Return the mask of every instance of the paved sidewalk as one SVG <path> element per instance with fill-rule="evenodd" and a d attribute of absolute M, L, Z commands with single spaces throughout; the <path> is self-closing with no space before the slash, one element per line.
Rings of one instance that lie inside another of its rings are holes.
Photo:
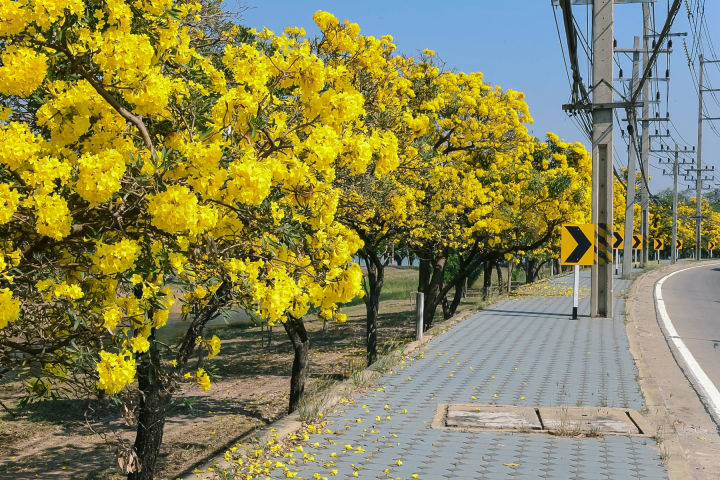
<path fill-rule="evenodd" d="M 579 438 L 540 434 L 465 432 L 430 428 L 439 403 L 486 404 L 533 406 L 574 406 L 621 407 L 640 410 L 645 406 L 635 378 L 637 373 L 628 349 L 623 316 L 624 302 L 622 295 L 630 283 L 616 278 L 615 319 L 592 319 L 588 317 L 589 297 L 581 298 L 579 320 L 570 320 L 571 296 L 549 295 L 568 288 L 573 276 L 554 278 L 551 284 L 534 288 L 537 294 L 504 300 L 472 316 L 430 342 L 420 353 L 390 374 L 383 376 L 371 392 L 355 395 L 354 401 L 327 418 L 334 433 L 319 437 L 319 446 L 304 445 L 304 451 L 315 460 L 293 466 L 299 478 L 354 478 L 353 471 L 361 478 L 482 479 L 519 478 L 604 479 L 668 478 L 653 440 L 645 437 L 608 436 Z M 589 291 L 589 272 L 582 272 L 581 291 Z M 275 473 L 278 479 L 285 476 L 279 468 Z"/>

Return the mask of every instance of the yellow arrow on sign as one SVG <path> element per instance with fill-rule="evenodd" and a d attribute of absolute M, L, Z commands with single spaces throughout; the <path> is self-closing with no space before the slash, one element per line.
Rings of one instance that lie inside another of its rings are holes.
<path fill-rule="evenodd" d="M 561 253 L 560 257 L 562 265 L 593 265 L 595 257 L 594 250 L 595 228 L 595 224 L 564 224 L 561 230 Z"/>

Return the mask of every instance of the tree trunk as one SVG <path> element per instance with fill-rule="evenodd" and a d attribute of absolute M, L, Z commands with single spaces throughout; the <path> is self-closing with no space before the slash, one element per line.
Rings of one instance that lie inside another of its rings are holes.
<path fill-rule="evenodd" d="M 138 423 L 135 441 L 133 449 L 137 456 L 138 464 L 136 470 L 128 474 L 128 480 L 153 480 L 157 458 L 162 441 L 167 408 L 171 398 L 171 392 L 165 389 L 158 377 L 159 353 L 155 336 L 155 329 L 153 329 L 150 338 L 150 348 L 148 352 L 142 355 L 137 373 L 139 388 Z"/>
<path fill-rule="evenodd" d="M 442 300 L 441 292 L 444 281 L 444 268 L 447 258 L 444 254 L 443 256 L 438 256 L 432 264 L 432 273 L 426 286 L 424 293 L 424 331 L 426 331 L 432 327 L 434 316 L 438 306 L 441 304 Z"/>
<path fill-rule="evenodd" d="M 447 251 L 435 252 L 430 248 L 418 253 L 420 260 L 420 265 L 418 281 L 418 292 L 424 293 L 424 307 L 423 311 L 424 327 L 424 332 L 432 327 L 434 316 L 438 306 L 442 304 L 443 297 L 444 269 L 447 259 Z"/>
<path fill-rule="evenodd" d="M 508 262 L 508 271 L 507 290 L 507 294 L 511 293 L 512 287 L 512 275 L 514 262 L 512 260 Z"/>
<path fill-rule="evenodd" d="M 482 294 L 484 302 L 487 301 L 489 296 L 489 292 L 491 285 L 491 263 L 488 259 L 483 262 L 483 289 Z"/>
<path fill-rule="evenodd" d="M 309 349 L 309 339 L 302 318 L 298 318 L 288 315 L 287 319 L 283 324 L 293 347 L 294 355 L 290 385 L 290 396 L 288 413 L 294 412 L 297 408 L 299 402 L 303 395 L 308 371 Z"/>
<path fill-rule="evenodd" d="M 535 281 L 535 268 L 536 260 L 534 259 L 527 259 L 526 262 L 526 284 L 531 283 Z"/>
<path fill-rule="evenodd" d="M 128 468 L 128 480 L 152 480 L 162 440 L 167 411 L 176 383 L 170 374 L 170 381 L 160 375 L 160 356 L 154 327 L 148 339 L 150 346 L 148 352 L 138 356 L 137 376 L 139 389 L 138 424 L 133 450 L 138 464 L 136 468 Z M 227 305 L 230 282 L 223 281 L 220 287 L 210 298 L 207 305 L 194 317 L 181 342 L 176 358 L 175 373 L 180 372 L 186 367 L 195 348 L 195 339 L 202 334 L 204 327 L 210 319 L 214 318 L 220 307 Z M 135 292 L 138 299 L 142 294 L 142 288 Z M 134 459 L 125 459 L 129 464 Z"/>
<path fill-rule="evenodd" d="M 367 364 L 368 366 L 374 363 L 377 358 L 377 321 L 379 313 L 379 306 L 380 296 L 384 280 L 384 263 L 378 259 L 377 254 L 374 250 L 368 250 L 361 254 L 361 255 L 367 267 L 367 274 L 368 284 L 366 290 L 364 299 L 366 307 L 366 330 Z"/>
<path fill-rule="evenodd" d="M 495 262 L 495 269 L 497 274 L 498 286 L 498 294 L 499 296 L 502 292 L 503 288 L 503 279 L 501 267 L 499 262 Z"/>
<path fill-rule="evenodd" d="M 534 279 L 540 278 L 540 273 L 542 269 L 545 264 L 544 260 L 543 262 L 537 262 L 537 265 L 534 271 L 533 278 Z"/>
<path fill-rule="evenodd" d="M 454 288 L 455 288 L 454 294 L 446 315 L 446 318 L 448 318 L 455 314 L 460 303 L 465 294 L 465 290 L 467 285 L 467 275 L 459 275 L 456 280 Z"/>

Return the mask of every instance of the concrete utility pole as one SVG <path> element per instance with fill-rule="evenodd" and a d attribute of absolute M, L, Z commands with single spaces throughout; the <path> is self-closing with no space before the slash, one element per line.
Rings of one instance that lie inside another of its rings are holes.
<path fill-rule="evenodd" d="M 629 139 L 628 146 L 628 173 L 626 193 L 626 204 L 624 234 L 623 268 L 622 272 L 624 277 L 629 278 L 632 272 L 633 238 L 634 215 L 635 193 L 636 169 L 637 158 L 636 149 L 636 134 L 631 123 L 628 126 Z M 630 92 L 632 91 L 638 79 L 640 58 L 639 54 L 641 41 L 640 37 L 634 36 L 632 76 L 629 85 Z"/>
<path fill-rule="evenodd" d="M 673 195 L 672 218 L 671 263 L 675 264 L 677 260 L 677 225 L 678 217 L 677 219 L 678 201 L 678 178 L 679 170 L 678 159 L 679 153 L 677 144 L 675 144 L 675 148 L 673 166 Z"/>
<path fill-rule="evenodd" d="M 612 161 L 613 143 L 613 119 L 612 112 L 613 92 L 612 88 L 613 74 L 613 0 L 594 0 L 592 7 L 592 49 L 594 53 L 592 68 L 593 79 L 592 142 L 592 222 L 597 225 L 596 245 L 597 261 L 591 268 L 591 317 L 607 317 L 613 314 L 612 228 L 613 222 L 613 165 Z"/>
<path fill-rule="evenodd" d="M 673 167 L 672 171 L 673 181 L 673 192 L 671 248 L 671 263 L 675 264 L 678 258 L 677 241 L 678 213 L 678 179 L 681 172 L 679 170 L 681 165 L 692 165 L 693 161 L 692 159 L 688 162 L 684 159 L 680 163 L 679 158 L 679 154 L 695 154 L 695 147 L 689 151 L 685 145 L 684 150 L 680 150 L 677 144 L 675 144 L 674 155 L 674 159 L 667 159 L 668 164 L 672 162 Z M 671 154 L 671 150 L 653 150 Z M 693 168 L 688 168 L 683 174 L 693 170 Z M 662 174 L 667 174 L 664 169 Z"/>
<path fill-rule="evenodd" d="M 641 183 L 640 201 L 641 209 L 641 224 L 640 231 L 642 238 L 641 266 L 644 267 L 648 263 L 649 249 L 649 228 L 648 224 L 649 218 L 649 193 L 647 181 L 649 183 L 649 151 L 650 147 L 649 128 L 649 82 L 645 81 L 643 85 L 642 92 L 642 99 L 643 103 L 642 112 L 642 119 L 641 160 L 643 176 L 644 180 Z M 647 3 L 642 3 L 643 21 L 643 48 L 642 59 L 643 69 L 647 68 L 649 57 L 650 13 L 650 9 Z"/>
<path fill-rule="evenodd" d="M 699 54 L 699 89 L 698 87 L 699 96 L 698 131 L 697 152 L 696 159 L 696 168 L 698 169 L 696 177 L 696 241 L 695 256 L 696 260 L 700 260 L 702 251 L 701 246 L 701 209 L 702 187 L 702 142 L 703 98 L 703 55 Z"/>
<path fill-rule="evenodd" d="M 702 219 L 701 210 L 702 190 L 703 192 L 702 179 L 702 172 L 712 170 L 707 168 L 702 169 L 702 138 L 703 120 L 720 120 L 720 117 L 705 117 L 703 114 L 703 92 L 707 91 L 714 92 L 720 91 L 720 89 L 707 89 L 703 87 L 704 65 L 710 63 L 720 63 L 720 60 L 705 60 L 701 53 L 699 56 L 699 77 L 698 92 L 699 100 L 698 123 L 698 134 L 696 172 L 696 247 L 695 258 L 699 260 L 701 257 L 702 248 L 701 241 L 701 223 Z"/>
<path fill-rule="evenodd" d="M 677 262 L 677 188 L 678 164 L 678 155 L 677 142 L 675 145 L 675 159 L 673 162 L 673 212 L 672 255 L 672 259 L 669 263 L 673 263 Z"/>
<path fill-rule="evenodd" d="M 691 150 L 687 150 L 687 146 L 681 151 L 676 142 L 674 151 L 675 157 L 673 160 L 667 159 L 668 163 L 672 162 L 673 166 L 672 174 L 673 178 L 673 202 L 672 225 L 672 236 L 670 250 L 670 263 L 676 263 L 678 258 L 677 241 L 677 228 L 678 224 L 677 219 L 677 198 L 678 178 L 680 175 L 680 162 L 679 158 L 680 154 L 695 154 L 695 147 Z M 687 163 L 683 157 L 682 165 L 692 165 L 693 161 L 692 159 Z M 683 174 L 696 169 L 685 167 L 687 168 Z M 654 150 L 658 151 L 670 153 L 670 149 L 666 150 Z M 662 174 L 666 174 L 664 169 Z"/>

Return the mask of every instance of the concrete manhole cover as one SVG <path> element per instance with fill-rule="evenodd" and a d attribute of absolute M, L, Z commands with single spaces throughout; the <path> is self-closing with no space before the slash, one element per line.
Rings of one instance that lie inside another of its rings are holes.
<path fill-rule="evenodd" d="M 439 404 L 433 424 L 433 428 L 442 428 L 466 430 L 527 432 L 543 433 L 564 436 L 586 436 L 613 435 L 646 436 L 648 431 L 644 417 L 637 411 L 619 408 L 589 407 L 529 407 L 463 404 Z"/>
<path fill-rule="evenodd" d="M 530 430 L 541 430 L 542 426 L 534 409 L 526 407 L 489 406 L 449 405 L 446 413 L 445 426 L 449 427 L 464 428 L 501 429 Z"/>

